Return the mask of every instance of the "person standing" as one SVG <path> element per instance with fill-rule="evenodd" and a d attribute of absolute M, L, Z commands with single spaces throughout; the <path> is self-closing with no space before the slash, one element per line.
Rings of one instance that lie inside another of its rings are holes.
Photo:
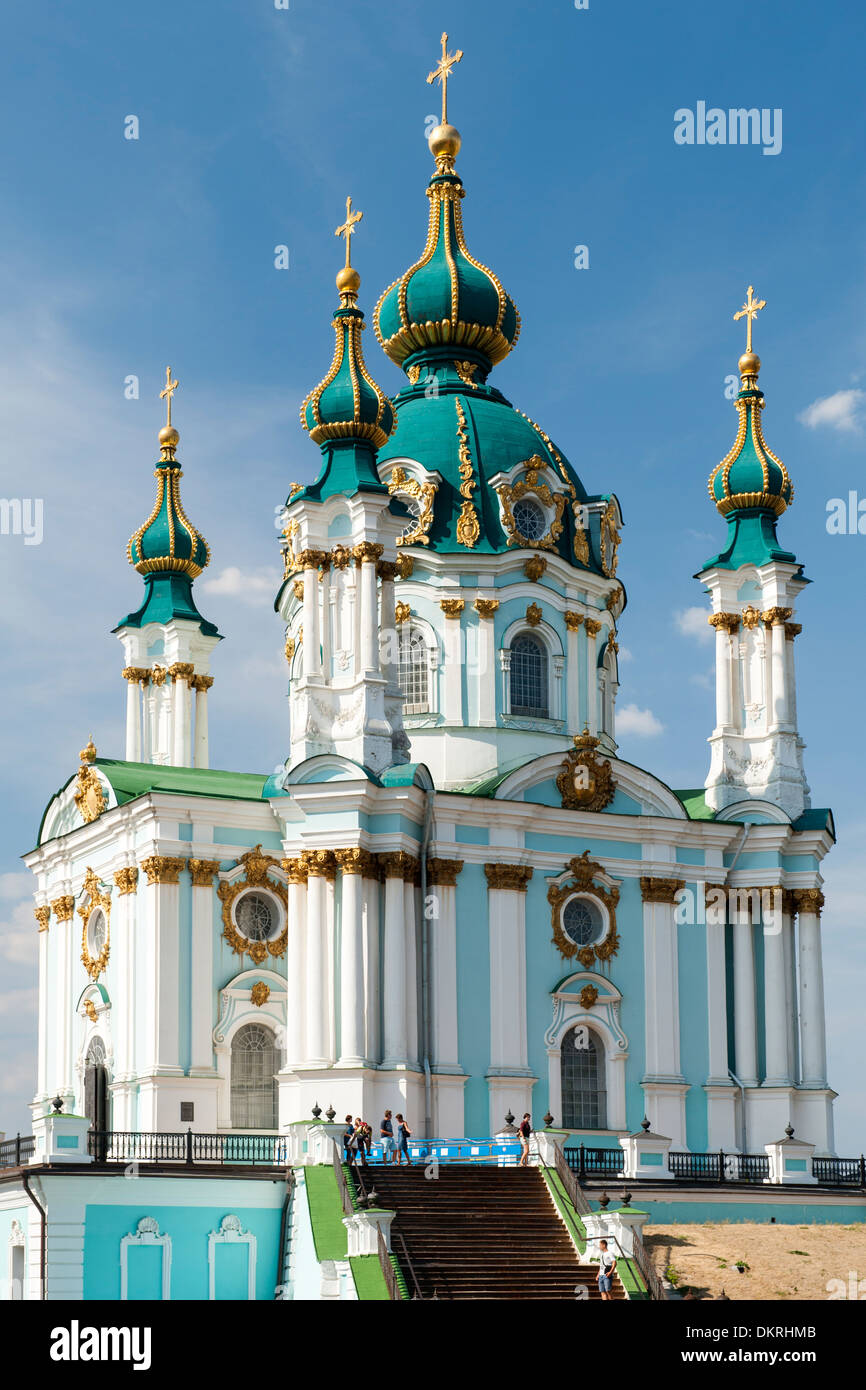
<path fill-rule="evenodd" d="M 359 1128 L 359 1147 L 364 1155 L 364 1165 L 371 1156 L 372 1133 L 372 1129 L 369 1123 L 362 1119 L 358 1122 Z"/>
<path fill-rule="evenodd" d="M 613 1252 L 609 1251 L 607 1241 L 603 1238 L 599 1243 L 599 1253 L 600 1257 L 599 1272 L 597 1276 L 598 1286 L 602 1301 L 612 1301 L 612 1280 L 616 1267 L 616 1259 Z"/>
<path fill-rule="evenodd" d="M 411 1131 L 403 1116 L 398 1112 L 395 1118 L 397 1123 L 396 1156 L 397 1165 L 401 1167 L 403 1155 L 408 1166 L 413 1166 L 409 1155 L 408 1146 L 408 1140 L 411 1135 Z"/>
<path fill-rule="evenodd" d="M 360 1117 L 355 1118 L 352 1143 L 354 1151 L 356 1166 L 359 1159 L 362 1166 L 367 1167 L 366 1146 L 364 1136 L 364 1123 Z"/>
<path fill-rule="evenodd" d="M 521 1144 L 521 1156 L 519 1162 L 519 1166 L 527 1166 L 529 1158 L 529 1143 L 532 1132 L 530 1113 L 526 1112 L 518 1128 L 518 1132 Z"/>
<path fill-rule="evenodd" d="M 352 1164 L 355 1159 L 355 1146 L 353 1142 L 355 1134 L 355 1126 L 351 1114 L 348 1114 L 345 1118 L 345 1126 L 342 1137 L 344 1160 L 345 1164 Z"/>
<path fill-rule="evenodd" d="M 383 1152 L 383 1163 L 387 1164 L 394 1162 L 395 1148 L 394 1128 L 391 1109 L 386 1109 L 380 1127 L 380 1136 Z"/>

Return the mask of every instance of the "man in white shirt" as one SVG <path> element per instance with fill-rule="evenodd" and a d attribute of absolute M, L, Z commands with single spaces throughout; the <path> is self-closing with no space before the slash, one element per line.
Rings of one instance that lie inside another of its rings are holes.
<path fill-rule="evenodd" d="M 603 1301 L 612 1301 L 612 1278 L 616 1268 L 616 1258 L 612 1252 L 608 1250 L 607 1240 L 603 1239 L 599 1243 L 599 1251 L 600 1261 L 597 1279 L 600 1294 Z"/>

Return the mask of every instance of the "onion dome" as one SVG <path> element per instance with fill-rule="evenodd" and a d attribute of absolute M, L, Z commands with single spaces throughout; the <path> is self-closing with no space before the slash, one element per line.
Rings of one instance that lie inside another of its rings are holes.
<path fill-rule="evenodd" d="M 776 520 L 793 501 L 794 489 L 785 465 L 770 449 L 763 437 L 761 416 L 764 406 L 764 393 L 756 386 L 762 361 L 752 349 L 752 321 L 767 302 L 754 299 L 753 287 L 749 285 L 745 304 L 733 317 L 747 319 L 747 345 L 738 363 L 741 386 L 734 403 L 739 417 L 737 436 L 731 449 L 710 475 L 708 486 L 709 493 L 720 514 L 726 517 L 733 528 L 726 551 L 711 564 L 735 556 L 737 564 L 783 558 L 794 559 L 789 553 L 780 549 L 776 536 Z"/>
<path fill-rule="evenodd" d="M 427 241 L 421 257 L 383 293 L 374 310 L 374 330 L 386 354 L 414 380 L 423 364 L 460 354 L 486 377 L 492 366 L 506 357 L 518 339 L 520 324 L 519 312 L 494 272 L 470 255 L 465 240 L 462 221 L 463 185 L 453 166 L 462 141 L 458 132 L 447 120 L 447 82 L 451 67 L 462 58 L 462 52 L 447 54 L 447 35 L 443 35 L 441 64 L 428 76 L 428 81 L 441 80 L 443 96 L 442 121 L 429 133 L 428 142 L 437 165 L 426 191 L 430 203 Z"/>
<path fill-rule="evenodd" d="M 351 493 L 359 489 L 383 490 L 375 466 L 375 451 L 384 446 L 396 428 L 396 416 L 390 400 L 369 374 L 363 356 L 361 334 L 365 326 L 363 314 L 357 306 L 360 276 L 350 262 L 350 237 L 364 214 L 352 211 L 351 198 L 346 199 L 346 220 L 335 232 L 346 240 L 346 263 L 335 278 L 341 304 L 334 314 L 335 347 L 333 360 L 326 376 L 304 400 L 300 412 L 301 425 L 322 450 L 326 465 L 315 483 L 292 496 L 293 502 L 301 495 L 319 499 L 336 491 Z"/>
<path fill-rule="evenodd" d="M 147 590 L 144 604 L 138 612 L 125 618 L 119 626 L 143 626 L 145 622 L 166 623 L 177 617 L 198 622 L 203 632 L 217 636 L 217 629 L 201 617 L 193 601 L 191 583 L 210 562 L 210 551 L 207 543 L 186 517 L 180 497 L 180 480 L 183 475 L 175 454 L 180 434 L 171 422 L 171 398 L 179 385 L 168 367 L 166 371 L 166 386 L 159 394 L 167 403 L 167 423 L 159 432 L 160 458 L 154 474 L 157 481 L 156 499 L 150 515 L 129 540 L 126 551 L 129 562 L 146 580 Z"/>

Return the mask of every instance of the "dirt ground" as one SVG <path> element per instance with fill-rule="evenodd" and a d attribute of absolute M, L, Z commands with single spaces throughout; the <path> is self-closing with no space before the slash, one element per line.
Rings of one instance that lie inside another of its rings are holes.
<path fill-rule="evenodd" d="M 672 1280 L 680 1292 L 691 1292 L 695 1298 L 718 1298 L 723 1291 L 730 1300 L 826 1300 L 833 1296 L 866 1300 L 866 1225 L 789 1225 L 762 1223 L 717 1222 L 644 1227 L 644 1239 L 658 1271 Z M 748 1268 L 741 1274 L 734 1263 L 743 1259 Z"/>

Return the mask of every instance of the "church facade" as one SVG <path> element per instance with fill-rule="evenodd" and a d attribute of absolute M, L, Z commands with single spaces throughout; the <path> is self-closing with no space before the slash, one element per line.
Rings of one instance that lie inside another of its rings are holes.
<path fill-rule="evenodd" d="M 349 254 L 359 215 L 347 206 L 332 365 L 301 407 L 301 425 L 322 454 L 315 482 L 292 486 L 285 507 L 275 638 L 285 648 L 288 720 L 285 764 L 269 776 L 208 768 L 208 708 L 221 634 L 197 609 L 193 585 L 211 555 L 182 507 L 170 370 L 153 509 L 130 541 L 128 558 L 145 582 L 141 605 L 118 624 L 127 702 L 124 758 L 101 757 L 89 743 L 74 774 L 49 804 L 28 864 L 34 875 L 39 946 L 39 1032 L 34 1117 L 43 1117 L 56 1096 L 101 1132 L 279 1133 L 324 1106 L 377 1120 L 386 1107 L 405 1113 L 416 1135 L 489 1136 L 526 1110 L 591 1145 L 614 1146 L 646 1118 L 677 1150 L 759 1152 L 789 1125 L 821 1155 L 834 1153 L 821 960 L 822 861 L 835 839 L 831 812 L 811 807 L 797 720 L 794 660 L 804 568 L 776 533 L 794 492 L 786 468 L 765 443 L 752 322 L 760 304 L 748 292 L 735 443 L 710 478 L 710 496 L 728 529 L 722 548 L 699 573 L 716 642 L 716 719 L 705 786 L 679 790 L 617 756 L 618 629 L 627 601 L 619 554 L 622 515 L 616 495 L 589 492 L 558 443 L 498 391 L 494 369 L 518 342 L 520 315 L 497 275 L 469 252 L 463 226 L 458 132 L 444 118 L 432 133 L 427 237 L 418 259 L 380 296 L 371 320 L 380 347 L 407 375 L 404 388 L 389 400 L 364 361 L 359 279 Z"/>

